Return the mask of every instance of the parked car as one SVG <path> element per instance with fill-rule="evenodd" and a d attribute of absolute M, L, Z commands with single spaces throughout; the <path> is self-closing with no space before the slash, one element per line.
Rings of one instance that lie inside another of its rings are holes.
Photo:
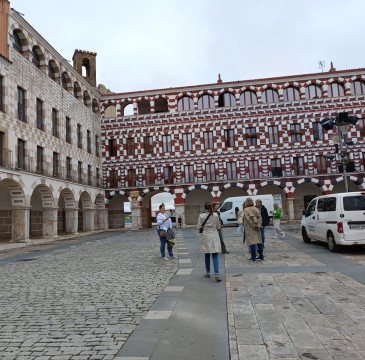
<path fill-rule="evenodd" d="M 303 210 L 303 215 L 301 225 L 302 236 L 305 243 L 310 243 L 312 239 L 328 243 L 329 249 L 334 252 L 339 250 L 340 246 L 361 245 L 365 245 L 365 190 L 358 192 L 354 192 L 342 193 L 320 196 L 313 199 L 308 206 L 306 210 Z"/>

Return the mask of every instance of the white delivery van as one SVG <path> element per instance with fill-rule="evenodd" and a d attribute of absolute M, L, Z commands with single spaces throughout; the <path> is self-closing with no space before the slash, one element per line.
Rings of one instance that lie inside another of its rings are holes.
<path fill-rule="evenodd" d="M 351 192 L 320 196 L 313 199 L 308 206 L 306 210 L 303 210 L 303 215 L 301 225 L 302 236 L 305 243 L 310 243 L 311 239 L 320 241 L 327 242 L 330 250 L 334 252 L 339 250 L 339 246 L 344 245 L 365 245 L 365 191 L 359 192 Z"/>
<path fill-rule="evenodd" d="M 262 203 L 267 209 L 270 219 L 272 218 L 272 214 L 270 214 L 270 211 L 273 211 L 273 206 L 274 200 L 273 195 L 257 195 L 255 196 L 248 196 L 232 197 L 225 199 L 221 205 L 218 210 L 220 213 L 221 220 L 223 221 L 223 225 L 232 224 L 237 225 L 237 220 L 235 212 L 235 208 L 238 207 L 240 211 L 242 210 L 244 201 L 249 197 L 253 200 L 254 204 L 257 199 L 261 199 Z"/>

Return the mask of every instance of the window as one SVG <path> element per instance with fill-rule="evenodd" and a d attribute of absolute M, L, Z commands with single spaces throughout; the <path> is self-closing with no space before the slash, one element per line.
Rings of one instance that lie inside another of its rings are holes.
<path fill-rule="evenodd" d="M 365 136 L 365 119 L 361 118 L 362 119 L 358 119 L 358 124 L 357 122 L 358 126 L 359 124 L 360 136 Z"/>
<path fill-rule="evenodd" d="M 304 175 L 304 161 L 303 157 L 294 157 L 294 175 Z"/>
<path fill-rule="evenodd" d="M 213 132 L 211 131 L 207 131 L 206 133 L 205 131 L 203 135 L 204 139 L 204 147 L 207 149 L 212 149 L 213 147 Z"/>
<path fill-rule="evenodd" d="M 92 176 L 91 169 L 91 165 L 88 165 L 88 185 L 92 185 Z"/>
<path fill-rule="evenodd" d="M 283 97 L 284 101 L 295 101 L 300 100 L 300 93 L 298 89 L 294 87 L 290 86 L 290 87 L 285 88 L 283 92 Z"/>
<path fill-rule="evenodd" d="M 58 168 L 59 158 L 59 154 L 57 152 L 53 152 L 53 175 L 54 177 L 58 177 L 59 173 Z"/>
<path fill-rule="evenodd" d="M 37 146 L 37 166 L 36 171 L 39 173 L 43 173 L 43 148 L 41 146 Z"/>
<path fill-rule="evenodd" d="M 92 109 L 93 113 L 97 113 L 99 109 L 99 107 L 98 103 L 96 99 L 93 99 L 92 102 Z"/>
<path fill-rule="evenodd" d="M 117 139 L 109 139 L 109 154 L 112 158 L 113 157 L 117 156 Z"/>
<path fill-rule="evenodd" d="M 100 169 L 98 168 L 96 168 L 96 178 L 97 186 L 100 186 Z"/>
<path fill-rule="evenodd" d="M 323 156 L 319 155 L 316 156 L 317 173 L 319 174 L 323 174 L 328 172 L 328 165 L 327 161 Z"/>
<path fill-rule="evenodd" d="M 24 169 L 25 167 L 25 141 L 18 139 L 17 159 L 17 168 L 20 169 Z"/>
<path fill-rule="evenodd" d="M 22 54 L 22 43 L 19 35 L 17 31 L 14 31 L 13 34 L 13 48 L 18 52 L 21 54 Z"/>
<path fill-rule="evenodd" d="M 314 140 L 323 140 L 324 138 L 323 134 L 323 130 L 322 125 L 318 122 L 313 122 L 313 132 Z"/>
<path fill-rule="evenodd" d="M 155 177 L 154 168 L 147 168 L 146 171 L 146 186 L 150 185 L 155 183 Z"/>
<path fill-rule="evenodd" d="M 246 128 L 246 141 L 248 146 L 252 146 L 257 144 L 257 136 L 256 129 L 254 128 Z"/>
<path fill-rule="evenodd" d="M 127 155 L 134 155 L 134 139 L 132 138 L 127 138 Z"/>
<path fill-rule="evenodd" d="M 70 144 L 71 144 L 71 119 L 67 117 L 66 118 L 66 142 Z"/>
<path fill-rule="evenodd" d="M 51 61 L 48 64 L 48 74 L 49 78 L 52 78 L 50 79 L 55 80 L 55 71 L 54 66 Z"/>
<path fill-rule="evenodd" d="M 17 96 L 18 114 L 18 119 L 24 122 L 26 121 L 25 112 L 26 108 L 25 107 L 25 90 L 19 87 L 17 89 Z"/>
<path fill-rule="evenodd" d="M 192 134 L 190 133 L 186 134 L 185 132 L 183 135 L 183 147 L 184 151 L 188 151 L 192 150 Z"/>
<path fill-rule="evenodd" d="M 250 179 L 260 178 L 259 169 L 259 164 L 257 160 L 250 160 L 252 161 L 248 161 L 249 169 L 249 175 Z"/>
<path fill-rule="evenodd" d="M 351 94 L 356 95 L 361 95 L 365 94 L 365 84 L 364 82 L 359 80 L 356 80 L 351 83 Z"/>
<path fill-rule="evenodd" d="M 184 169 L 185 171 L 185 182 L 188 183 L 193 183 L 194 181 L 194 169 L 193 165 L 185 165 Z"/>
<path fill-rule="evenodd" d="M 236 163 L 234 162 L 229 162 L 226 164 L 227 172 L 227 180 L 236 179 L 237 179 L 237 174 Z"/>
<path fill-rule="evenodd" d="M 342 85 L 336 82 L 332 83 L 328 86 L 328 97 L 339 97 L 344 96 L 344 89 Z"/>
<path fill-rule="evenodd" d="M 43 130 L 43 101 L 37 98 L 36 105 L 36 119 L 37 123 L 36 124 L 38 129 Z"/>
<path fill-rule="evenodd" d="M 61 78 L 62 88 L 66 90 L 67 90 L 67 81 L 66 77 L 64 73 L 62 73 Z"/>
<path fill-rule="evenodd" d="M 219 96 L 218 102 L 218 106 L 221 107 L 231 107 L 236 105 L 236 100 L 233 94 L 226 92 Z"/>
<path fill-rule="evenodd" d="M 265 103 L 270 103 L 277 102 L 279 101 L 279 97 L 278 92 L 272 89 L 267 89 L 263 91 L 261 97 L 262 95 L 262 102 Z"/>
<path fill-rule="evenodd" d="M 269 137 L 269 143 L 271 144 L 275 144 L 279 143 L 279 137 L 278 130 L 278 126 L 274 125 L 276 126 L 270 126 L 268 127 Z"/>
<path fill-rule="evenodd" d="M 70 157 L 66 157 L 66 178 L 69 182 L 71 180 L 72 168 L 72 164 L 71 159 Z"/>
<path fill-rule="evenodd" d="M 56 109 L 52 108 L 52 134 L 54 137 L 58 137 L 58 111 Z"/>
<path fill-rule="evenodd" d="M 234 134 L 234 130 L 232 129 L 226 129 L 228 130 L 224 130 L 224 134 L 225 138 L 226 147 L 234 147 L 235 143 Z"/>
<path fill-rule="evenodd" d="M 78 148 L 82 149 L 82 129 L 80 124 L 77 124 L 77 138 Z"/>
<path fill-rule="evenodd" d="M 98 157 L 100 156 L 99 145 L 99 139 L 98 135 L 95 135 L 95 156 Z"/>
<path fill-rule="evenodd" d="M 86 107 L 88 105 L 89 97 L 88 93 L 86 92 L 88 91 L 84 91 L 83 96 L 83 103 Z"/>
<path fill-rule="evenodd" d="M 206 164 L 205 167 L 206 177 L 206 181 L 212 181 L 216 180 L 215 171 L 215 166 L 212 162 L 211 164 Z"/>
<path fill-rule="evenodd" d="M 87 149 L 88 153 L 92 154 L 91 153 L 91 134 L 90 130 L 87 130 Z"/>
<path fill-rule="evenodd" d="M 168 107 L 168 103 L 166 99 L 159 97 L 161 98 L 157 98 L 155 102 L 155 113 L 167 112 L 169 111 Z"/>
<path fill-rule="evenodd" d="M 305 88 L 305 95 L 306 99 L 314 99 L 321 98 L 322 96 L 322 91 L 320 87 L 316 85 L 309 85 L 309 86 Z"/>
<path fill-rule="evenodd" d="M 271 167 L 272 177 L 282 177 L 283 173 L 282 175 L 281 160 L 282 159 L 272 159 L 271 162 Z"/>
<path fill-rule="evenodd" d="M 194 108 L 194 102 L 192 98 L 188 96 L 184 96 L 178 100 L 178 104 L 177 105 L 178 111 L 186 111 L 193 110 Z"/>
<path fill-rule="evenodd" d="M 118 174 L 117 170 L 110 170 L 110 187 L 114 188 L 118 187 Z"/>
<path fill-rule="evenodd" d="M 4 143 L 5 134 L 4 132 L 0 132 L 0 166 L 4 166 L 5 165 L 4 161 L 5 159 L 4 160 L 5 155 L 4 152 L 5 154 Z"/>
<path fill-rule="evenodd" d="M 40 59 L 39 55 L 37 51 L 37 48 L 34 46 L 32 49 L 32 63 L 38 68 L 40 68 Z"/>
<path fill-rule="evenodd" d="M 206 94 L 204 95 L 202 95 L 198 100 L 198 109 L 202 109 L 213 108 L 215 107 L 214 99 L 213 96 Z"/>
<path fill-rule="evenodd" d="M 361 195 L 356 195 L 358 196 L 347 196 L 343 197 L 343 202 L 344 210 L 347 211 L 364 211 L 365 209 L 365 196 Z"/>
<path fill-rule="evenodd" d="M 133 187 L 136 186 L 136 173 L 134 169 L 129 169 L 128 172 L 128 185 L 129 187 Z"/>
<path fill-rule="evenodd" d="M 83 179 L 82 178 L 82 166 L 83 166 L 82 162 L 78 161 L 78 182 L 81 183 Z"/>
<path fill-rule="evenodd" d="M 145 154 L 152 154 L 153 152 L 153 137 L 151 136 L 148 136 L 144 137 L 144 146 Z"/>
<path fill-rule="evenodd" d="M 291 142 L 300 142 L 302 139 L 302 132 L 300 124 L 291 124 L 290 127 Z"/>
<path fill-rule="evenodd" d="M 163 152 L 165 153 L 170 152 L 172 151 L 171 142 L 171 136 L 169 135 L 164 135 L 162 136 L 163 146 Z"/>
<path fill-rule="evenodd" d="M 241 94 L 240 99 L 240 105 L 250 105 L 257 104 L 257 98 L 256 94 L 252 91 L 245 91 Z"/>
<path fill-rule="evenodd" d="M 164 170 L 164 183 L 167 184 L 173 184 L 173 167 L 171 166 L 167 166 L 169 167 L 164 167 L 163 172 Z"/>
<path fill-rule="evenodd" d="M 3 112 L 4 112 L 4 77 L 2 76 L 0 76 L 0 111 Z"/>
<path fill-rule="evenodd" d="M 78 87 L 77 83 L 74 83 L 73 92 L 74 97 L 77 98 L 78 98 Z"/>

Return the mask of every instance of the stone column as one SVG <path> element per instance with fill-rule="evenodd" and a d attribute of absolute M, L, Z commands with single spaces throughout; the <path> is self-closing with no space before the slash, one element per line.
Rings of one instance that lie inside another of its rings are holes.
<path fill-rule="evenodd" d="M 65 209 L 66 213 L 66 226 L 65 224 L 66 229 L 66 233 L 70 234 L 77 234 L 78 232 L 78 209 Z"/>
<path fill-rule="evenodd" d="M 179 222 L 179 218 L 181 218 L 181 227 L 185 227 L 186 226 L 185 217 L 185 204 L 175 204 L 176 225 L 179 229 L 180 225 Z"/>
<path fill-rule="evenodd" d="M 287 201 L 288 211 L 289 220 L 295 220 L 294 205 L 294 198 L 286 198 Z"/>
<path fill-rule="evenodd" d="M 43 210 L 43 236 L 56 236 L 57 234 L 57 224 L 58 208 L 46 208 L 44 209 Z"/>
<path fill-rule="evenodd" d="M 131 216 L 132 226 L 132 230 L 137 230 L 142 228 L 142 209 L 141 202 L 139 201 L 132 201 L 131 204 Z"/>
<path fill-rule="evenodd" d="M 31 242 L 29 236 L 30 208 L 12 208 L 12 238 L 11 242 Z"/>
<path fill-rule="evenodd" d="M 98 218 L 98 224 L 99 230 L 105 229 L 103 230 L 105 230 L 109 228 L 108 215 L 108 210 L 106 209 L 99 209 L 97 210 Z"/>
<path fill-rule="evenodd" d="M 94 210 L 92 209 L 84 209 L 83 212 L 83 230 L 86 232 L 93 231 L 94 229 Z"/>

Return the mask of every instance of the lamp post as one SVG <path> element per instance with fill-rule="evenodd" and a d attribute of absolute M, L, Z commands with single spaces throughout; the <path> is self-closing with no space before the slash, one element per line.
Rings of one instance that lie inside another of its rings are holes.
<path fill-rule="evenodd" d="M 347 154 L 347 145 L 352 145 L 353 142 L 347 140 L 347 134 L 351 125 L 356 125 L 358 118 L 355 116 L 349 116 L 347 112 L 342 112 L 337 114 L 335 118 L 331 118 L 327 117 L 320 121 L 322 127 L 326 130 L 332 130 L 335 125 L 336 127 L 336 133 L 330 135 L 331 139 L 335 143 L 336 154 L 339 153 L 340 157 L 340 163 L 342 166 L 343 178 L 344 176 L 345 191 L 348 192 L 349 190 L 347 178 L 346 168 Z M 323 157 L 329 159 L 333 160 L 337 155 L 323 155 Z"/>

